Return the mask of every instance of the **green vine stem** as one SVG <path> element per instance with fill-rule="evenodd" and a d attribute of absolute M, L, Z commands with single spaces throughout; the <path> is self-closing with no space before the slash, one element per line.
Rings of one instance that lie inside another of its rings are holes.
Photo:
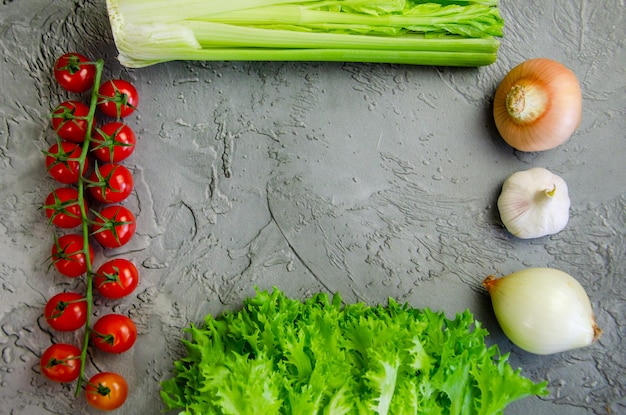
<path fill-rule="evenodd" d="M 81 173 L 78 179 L 78 202 L 82 218 L 83 250 L 85 257 L 87 269 L 86 274 L 86 291 L 85 296 L 87 303 L 87 317 L 80 359 L 81 362 L 80 371 L 75 392 L 75 397 L 80 394 L 85 377 L 84 377 L 91 327 L 90 323 L 93 303 L 93 277 L 92 260 L 89 248 L 89 225 L 90 223 L 84 201 L 85 179 Z M 79 158 L 79 171 L 82 172 L 85 165 L 89 151 L 93 125 L 92 120 L 94 119 L 98 100 L 99 87 L 101 80 L 104 63 L 103 59 L 99 59 L 93 63 L 96 70 L 87 120 L 87 129 L 83 145 L 81 154 Z"/>

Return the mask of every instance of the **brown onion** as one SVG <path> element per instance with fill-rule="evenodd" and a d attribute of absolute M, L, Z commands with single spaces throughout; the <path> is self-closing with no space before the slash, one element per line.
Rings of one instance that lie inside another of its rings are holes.
<path fill-rule="evenodd" d="M 512 147 L 521 151 L 541 151 L 554 148 L 568 140 L 579 125 L 582 117 L 582 96 L 578 79 L 572 71 L 560 63 L 546 58 L 537 58 L 523 62 L 511 70 L 503 79 L 495 93 L 493 113 L 496 126 L 503 139 Z"/>

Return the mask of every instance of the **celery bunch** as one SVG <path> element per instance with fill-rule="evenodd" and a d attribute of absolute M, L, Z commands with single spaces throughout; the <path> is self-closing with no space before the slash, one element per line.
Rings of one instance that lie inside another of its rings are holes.
<path fill-rule="evenodd" d="M 498 10 L 498 0 L 198 0 L 107 0 L 107 7 L 113 34 L 119 53 L 119 62 L 130 67 L 141 67 L 172 60 L 305 61 L 341 61 L 453 66 L 479 66 L 491 64 L 495 61 L 504 24 Z"/>
<path fill-rule="evenodd" d="M 178 409 L 180 415 L 218 414 L 331 415 L 398 415 L 411 414 L 448 415 L 500 415 L 509 403 L 533 395 L 547 395 L 546 382 L 535 383 L 510 366 L 506 355 L 501 355 L 496 346 L 487 346 L 484 341 L 487 332 L 467 310 L 450 320 L 441 312 L 417 309 L 389 300 L 389 305 L 369 307 L 361 303 L 344 305 L 339 294 L 330 297 L 322 292 L 304 301 L 289 298 L 277 289 L 272 292 L 258 291 L 256 296 L 246 300 L 242 310 L 224 313 L 217 317 L 207 316 L 202 327 L 192 325 L 187 331 L 191 338 L 184 340 L 188 355 L 174 362 L 174 376 L 162 383 L 161 397 L 168 409 Z"/>

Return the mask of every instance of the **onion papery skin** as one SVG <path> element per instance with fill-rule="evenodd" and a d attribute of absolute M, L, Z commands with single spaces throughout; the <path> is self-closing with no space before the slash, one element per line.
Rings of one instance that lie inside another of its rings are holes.
<path fill-rule="evenodd" d="M 602 331 L 596 324 L 590 301 L 582 285 L 574 278 L 565 272 L 550 268 L 528 268 L 500 278 L 487 277 L 483 283 L 490 295 L 495 315 L 502 330 L 512 343 L 525 351 L 540 355 L 554 354 L 588 346 L 598 339 Z"/>
<path fill-rule="evenodd" d="M 536 58 L 524 62 L 513 68 L 503 79 L 497 89 L 494 97 L 493 110 L 494 121 L 499 132 L 505 142 L 515 149 L 527 152 L 542 151 L 552 149 L 562 144 L 571 137 L 581 122 L 582 116 L 582 92 L 576 75 L 569 69 L 560 63 L 546 58 Z M 545 104 L 532 109 L 532 115 L 526 119 L 518 119 L 510 114 L 507 102 L 507 97 L 514 88 L 522 89 L 529 95 L 543 97 Z"/>

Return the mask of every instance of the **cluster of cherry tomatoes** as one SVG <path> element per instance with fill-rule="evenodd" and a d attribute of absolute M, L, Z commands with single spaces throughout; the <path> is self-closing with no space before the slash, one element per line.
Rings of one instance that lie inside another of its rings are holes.
<path fill-rule="evenodd" d="M 44 209 L 50 223 L 57 227 L 51 253 L 51 263 L 58 272 L 69 278 L 85 277 L 86 293 L 62 292 L 49 299 L 44 309 L 45 320 L 53 330 L 61 331 L 86 330 L 82 347 L 66 343 L 55 343 L 42 354 L 40 364 L 42 373 L 51 380 L 59 382 L 72 382 L 78 380 L 77 391 L 84 385 L 86 399 L 94 407 L 105 410 L 116 409 L 124 403 L 128 393 L 128 385 L 121 375 L 110 372 L 100 372 L 88 379 L 84 378 L 85 364 L 88 345 L 109 353 L 122 353 L 134 346 L 137 336 L 136 326 L 130 318 L 121 314 L 105 314 L 92 325 L 90 320 L 93 291 L 105 298 L 118 299 L 127 296 L 136 289 L 139 279 L 138 270 L 131 261 L 121 258 L 106 261 L 94 271 L 94 250 L 91 244 L 94 240 L 104 248 L 118 248 L 128 243 L 135 233 L 136 221 L 133 212 L 121 204 L 131 193 L 134 186 L 132 173 L 121 162 L 132 154 L 136 145 L 136 137 L 132 129 L 122 120 L 135 111 L 138 103 L 138 94 L 134 86 L 125 80 L 113 79 L 100 84 L 103 61 L 93 62 L 78 53 L 68 53 L 57 59 L 53 72 L 58 84 L 69 92 L 78 93 L 92 91 L 90 105 L 74 100 L 61 103 L 51 113 L 51 123 L 57 137 L 55 143 L 45 153 L 47 171 L 60 185 L 46 197 Z M 96 123 L 96 114 L 106 122 Z"/>

